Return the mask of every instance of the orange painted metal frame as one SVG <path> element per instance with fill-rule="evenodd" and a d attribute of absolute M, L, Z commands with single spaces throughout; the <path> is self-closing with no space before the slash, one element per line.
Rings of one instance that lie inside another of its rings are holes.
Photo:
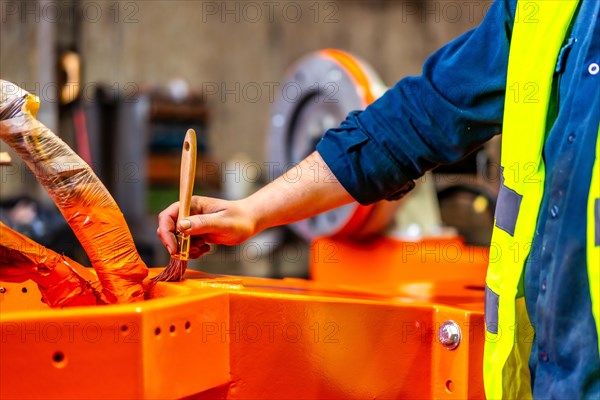
<path fill-rule="evenodd" d="M 407 243 L 391 239 L 383 239 L 359 246 L 324 238 L 313 244 L 311 266 L 314 280 L 286 279 L 282 280 L 212 276 L 192 271 L 182 283 L 158 283 L 150 300 L 143 303 L 53 310 L 44 305 L 34 284 L 0 284 L 0 327 L 0 398 L 129 398 L 260 399 L 337 398 L 434 398 L 457 399 L 484 397 L 481 372 L 484 337 L 481 289 L 487 256 L 483 250 L 467 248 L 457 241 L 445 243 L 461 250 L 461 258 L 455 260 L 448 246 L 446 259 L 421 260 L 422 255 Z M 462 341 L 455 351 L 446 350 L 437 339 L 437 331 L 442 322 L 454 320 L 462 329 Z"/>

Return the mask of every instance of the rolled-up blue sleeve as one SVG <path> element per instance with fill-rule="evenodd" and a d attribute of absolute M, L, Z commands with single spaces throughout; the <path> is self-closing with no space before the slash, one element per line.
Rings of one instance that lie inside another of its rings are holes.
<path fill-rule="evenodd" d="M 436 52 L 426 62 L 421 76 L 402 79 L 379 99 L 362 111 L 352 112 L 338 128 L 328 130 L 317 146 L 317 150 L 344 188 L 361 204 L 369 204 L 379 200 L 399 198 L 414 186 L 413 181 L 437 165 L 456 162 L 501 131 L 510 40 L 516 0 L 497 0 L 491 7 L 479 27 L 464 34 Z"/>

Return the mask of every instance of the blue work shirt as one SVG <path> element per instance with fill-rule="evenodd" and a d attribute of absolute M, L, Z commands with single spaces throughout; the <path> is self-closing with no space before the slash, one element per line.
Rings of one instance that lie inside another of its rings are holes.
<path fill-rule="evenodd" d="M 545 187 L 531 253 L 525 265 L 524 288 L 528 314 L 536 332 L 529 364 L 534 398 L 600 398 L 600 359 L 598 353 L 598 337 L 592 312 L 586 260 L 587 201 L 600 119 L 600 76 L 593 65 L 600 64 L 600 0 L 583 0 L 557 60 L 553 104 L 556 108 L 555 120 L 548 133 L 543 152 L 546 168 Z M 404 78 L 363 112 L 352 112 L 338 128 L 327 131 L 316 148 L 336 177 L 351 195 L 362 204 L 399 197 L 412 187 L 412 181 L 437 165 L 455 162 L 493 136 L 501 133 L 509 49 L 516 6 L 516 0 L 498 0 L 492 5 L 480 27 L 463 35 L 436 52 L 425 63 L 422 76 Z"/>

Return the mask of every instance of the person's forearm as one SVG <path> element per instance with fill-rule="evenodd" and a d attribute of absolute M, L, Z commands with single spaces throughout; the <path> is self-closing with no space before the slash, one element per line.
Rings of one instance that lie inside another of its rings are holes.
<path fill-rule="evenodd" d="M 256 219 L 256 230 L 259 232 L 270 227 L 298 221 L 328 210 L 350 203 L 353 199 L 333 175 L 319 154 L 315 151 L 296 166 L 272 182 L 243 201 Z"/>

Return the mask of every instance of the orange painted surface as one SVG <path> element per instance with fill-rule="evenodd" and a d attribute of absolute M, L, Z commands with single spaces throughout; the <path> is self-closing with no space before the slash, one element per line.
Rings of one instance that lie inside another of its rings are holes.
<path fill-rule="evenodd" d="M 155 300 L 140 303 L 97 307 L 74 307 L 66 309 L 42 309 L 36 284 L 28 284 L 26 293 L 22 293 L 22 285 L 1 283 L 6 291 L 0 294 L 0 398 L 5 399 L 138 399 L 181 398 L 228 382 L 228 343 L 209 343 L 202 341 L 200 326 L 207 321 L 227 320 L 228 311 L 228 295 L 216 292 L 195 292 L 182 285 L 156 285 Z"/>
<path fill-rule="evenodd" d="M 427 239 L 417 242 L 409 242 L 387 237 L 380 237 L 375 240 L 358 244 L 326 238 L 319 239 L 311 245 L 310 273 L 313 280 L 322 284 L 332 284 L 356 291 L 375 293 L 404 297 L 408 300 L 417 300 L 466 308 L 483 312 L 483 294 L 488 261 L 489 257 L 487 248 L 465 246 L 459 238 L 437 239 Z"/>
<path fill-rule="evenodd" d="M 344 243 L 327 240 L 314 245 L 338 245 L 339 283 L 326 277 L 320 263 L 312 262 L 316 280 L 285 279 L 280 280 L 239 277 L 216 277 L 191 271 L 182 283 L 159 283 L 150 300 L 141 303 L 53 310 L 41 303 L 35 284 L 27 283 L 27 294 L 21 291 L 22 285 L 0 283 L 7 290 L 0 294 L 0 398 L 189 398 L 193 399 L 404 398 L 483 398 L 481 370 L 484 336 L 481 291 L 466 289 L 454 293 L 452 288 L 481 285 L 480 274 L 462 272 L 457 280 L 448 269 L 445 276 L 433 281 L 426 295 L 411 295 L 409 288 L 396 291 L 390 282 L 377 282 L 373 275 L 381 278 L 395 276 L 388 268 L 397 256 L 388 252 L 397 242 L 383 242 L 353 251 Z M 454 320 L 462 328 L 463 340 L 455 351 L 446 350 L 437 340 L 437 329 L 446 320 Z M 405 273 L 408 286 L 419 281 L 424 272 Z M 420 265 L 420 269 L 446 270 L 432 262 Z M 358 285 L 361 267 L 364 285 Z"/>

